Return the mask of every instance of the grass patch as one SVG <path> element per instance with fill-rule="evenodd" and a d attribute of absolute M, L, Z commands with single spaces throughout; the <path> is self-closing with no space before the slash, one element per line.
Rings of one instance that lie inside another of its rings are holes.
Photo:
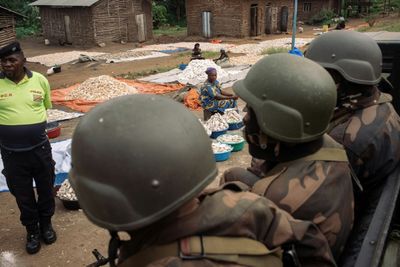
<path fill-rule="evenodd" d="M 362 32 L 372 32 L 383 31 L 396 32 L 400 32 L 400 20 L 394 21 L 395 20 L 391 21 L 378 22 L 372 27 L 366 26 L 358 28 L 357 31 Z"/>
<path fill-rule="evenodd" d="M 172 36 L 183 36 L 187 34 L 187 27 L 175 26 L 163 26 L 161 27 L 153 30 L 153 34 L 157 36 L 163 35 Z"/>
<path fill-rule="evenodd" d="M 284 53 L 288 53 L 288 52 L 290 49 L 286 47 L 269 47 L 271 48 L 264 49 L 261 54 L 264 55 L 269 54 Z"/>
<path fill-rule="evenodd" d="M 177 54 L 177 58 L 191 57 L 192 52 L 188 51 L 184 51 L 186 52 L 181 52 Z"/>
<path fill-rule="evenodd" d="M 207 59 L 211 59 L 218 58 L 220 56 L 220 52 L 214 51 L 203 51 L 202 54 L 203 57 Z M 182 52 L 178 54 L 177 53 L 177 58 L 191 58 L 192 52 L 190 51 L 185 51 L 187 52 Z"/>
<path fill-rule="evenodd" d="M 203 57 L 208 59 L 212 59 L 217 58 L 220 56 L 220 52 L 214 51 L 205 51 L 203 52 L 202 53 Z"/>
<path fill-rule="evenodd" d="M 160 67 L 152 69 L 145 70 L 137 72 L 129 72 L 125 74 L 118 75 L 118 77 L 120 77 L 126 79 L 132 79 L 132 80 L 152 75 L 169 71 L 177 67 L 175 66 L 168 66 L 164 67 Z"/>
<path fill-rule="evenodd" d="M 39 29 L 34 27 L 16 27 L 16 37 L 19 39 L 31 36 L 37 35 L 39 33 Z"/>

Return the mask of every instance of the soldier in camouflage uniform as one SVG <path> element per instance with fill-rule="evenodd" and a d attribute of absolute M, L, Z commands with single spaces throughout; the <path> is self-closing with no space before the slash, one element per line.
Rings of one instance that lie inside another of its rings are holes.
<path fill-rule="evenodd" d="M 203 191 L 207 185 L 215 179 L 217 172 L 209 138 L 195 116 L 179 104 L 165 97 L 145 95 L 134 95 L 114 99 L 95 108 L 80 121 L 73 135 L 72 148 L 72 166 L 70 181 L 85 213 L 92 222 L 110 231 L 112 238 L 109 245 L 110 266 L 169 266 L 174 267 L 251 266 L 255 267 L 272 266 L 282 266 L 279 246 L 294 244 L 302 266 L 335 266 L 327 241 L 315 225 L 310 222 L 296 220 L 268 200 L 249 192 L 241 192 L 241 188 L 235 185 L 229 185 L 216 189 Z M 118 238 L 118 231 L 127 231 L 131 239 L 125 242 Z"/>
<path fill-rule="evenodd" d="M 329 73 L 312 61 L 286 54 L 278 54 L 266 57 L 254 65 L 245 79 L 234 84 L 234 90 L 247 104 L 248 112 L 244 119 L 246 138 L 249 144 L 249 151 L 252 156 L 262 160 L 262 164 L 252 172 L 236 168 L 227 172 L 224 177 L 226 182 L 233 181 L 241 181 L 252 187 L 251 191 L 266 197 L 297 219 L 313 221 L 326 237 L 332 250 L 333 255 L 337 259 L 342 251 L 353 225 L 353 198 L 351 177 L 346 154 L 341 145 L 325 134 L 336 103 L 336 90 L 335 85 Z"/>
<path fill-rule="evenodd" d="M 377 86 L 381 79 L 382 54 L 378 45 L 373 39 L 364 34 L 351 31 L 334 31 L 324 35 L 312 41 L 305 56 L 315 61 L 329 71 L 337 84 L 338 94 L 337 106 L 328 134 L 345 147 L 350 163 L 362 185 L 366 194 L 372 189 L 383 182 L 388 175 L 396 166 L 399 162 L 400 156 L 400 119 L 390 102 L 391 96 L 380 92 Z"/>

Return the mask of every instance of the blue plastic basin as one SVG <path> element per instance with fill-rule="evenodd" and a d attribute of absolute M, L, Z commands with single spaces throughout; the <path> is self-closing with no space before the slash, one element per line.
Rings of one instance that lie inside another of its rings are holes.
<path fill-rule="evenodd" d="M 232 151 L 226 151 L 228 152 L 214 153 L 215 161 L 219 162 L 228 160 L 230 158 L 231 152 Z"/>
<path fill-rule="evenodd" d="M 243 122 L 238 122 L 240 123 L 229 123 L 229 129 L 227 130 L 237 130 L 243 127 L 244 126 Z"/>
<path fill-rule="evenodd" d="M 228 129 L 226 129 L 222 131 L 213 131 L 210 137 L 214 139 L 215 139 L 219 136 L 226 133 Z"/>
<path fill-rule="evenodd" d="M 184 70 L 187 66 L 187 64 L 181 64 L 177 67 L 181 70 Z"/>

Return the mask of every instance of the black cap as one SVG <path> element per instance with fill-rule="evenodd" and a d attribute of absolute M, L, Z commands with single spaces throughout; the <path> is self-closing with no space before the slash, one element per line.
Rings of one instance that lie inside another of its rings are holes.
<path fill-rule="evenodd" d="M 13 54 L 21 51 L 21 48 L 19 42 L 13 42 L 9 44 L 0 48 L 0 58 L 5 58 L 3 57 L 9 56 Z"/>

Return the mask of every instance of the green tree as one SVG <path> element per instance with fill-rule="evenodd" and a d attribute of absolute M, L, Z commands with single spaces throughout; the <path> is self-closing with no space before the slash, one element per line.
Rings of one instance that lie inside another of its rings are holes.
<path fill-rule="evenodd" d="M 167 20 L 168 24 L 172 24 L 173 25 L 177 24 L 182 25 L 180 24 L 185 24 L 185 17 L 186 11 L 185 4 L 185 0 L 155 0 L 154 2 L 159 5 L 162 5 L 166 7 L 167 11 Z"/>
<path fill-rule="evenodd" d="M 157 4 L 156 2 L 152 2 L 153 21 L 153 25 L 156 29 L 163 25 L 167 22 L 167 18 L 168 14 L 167 9 L 163 4 Z"/>
<path fill-rule="evenodd" d="M 22 35 L 27 35 L 37 33 L 40 29 L 39 11 L 37 7 L 30 6 L 29 4 L 35 1 L 25 0 L 0 0 L 0 6 L 10 9 L 21 14 L 26 18 L 17 20 L 17 34 L 18 34 L 20 38 L 21 34 L 18 33 L 22 33 Z"/>

